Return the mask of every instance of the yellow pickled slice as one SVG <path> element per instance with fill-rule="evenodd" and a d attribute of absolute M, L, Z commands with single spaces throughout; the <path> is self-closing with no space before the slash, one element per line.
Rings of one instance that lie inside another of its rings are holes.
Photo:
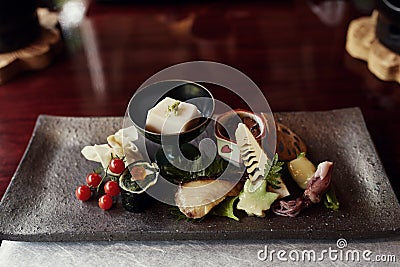
<path fill-rule="evenodd" d="M 313 176 L 315 174 L 316 168 L 310 160 L 305 156 L 301 156 L 293 160 L 288 163 L 288 168 L 291 175 L 294 180 L 298 185 L 298 186 L 303 189 L 307 189 L 306 188 L 308 182 Z"/>

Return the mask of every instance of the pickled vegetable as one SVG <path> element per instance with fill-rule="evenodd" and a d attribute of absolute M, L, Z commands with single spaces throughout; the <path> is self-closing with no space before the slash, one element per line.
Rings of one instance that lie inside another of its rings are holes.
<path fill-rule="evenodd" d="M 316 170 L 316 168 L 310 160 L 302 153 L 297 158 L 293 160 L 288 163 L 288 168 L 291 175 L 294 180 L 298 185 L 300 188 L 305 189 L 309 180 L 312 178 Z"/>
<path fill-rule="evenodd" d="M 250 191 L 251 185 L 251 180 L 247 179 L 244 186 L 243 191 L 239 195 L 239 201 L 237 205 L 237 209 L 243 210 L 250 216 L 254 215 L 260 217 L 265 217 L 265 211 L 270 209 L 273 202 L 278 198 L 279 194 L 271 192 L 266 191 L 267 181 L 263 179 L 260 186 L 254 191 Z"/>

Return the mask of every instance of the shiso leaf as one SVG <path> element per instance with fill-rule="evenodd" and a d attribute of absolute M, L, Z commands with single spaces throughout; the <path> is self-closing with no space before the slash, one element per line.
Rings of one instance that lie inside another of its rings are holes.
<path fill-rule="evenodd" d="M 196 180 L 200 177 L 217 177 L 224 172 L 227 167 L 229 163 L 221 158 L 215 158 L 213 162 L 206 168 L 197 172 L 190 172 L 178 169 L 169 164 L 167 165 L 160 166 L 162 175 L 171 182 L 177 184 L 183 183 Z"/>

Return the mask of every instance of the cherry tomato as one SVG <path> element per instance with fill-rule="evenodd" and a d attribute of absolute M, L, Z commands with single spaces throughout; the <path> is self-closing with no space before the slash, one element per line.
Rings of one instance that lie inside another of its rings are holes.
<path fill-rule="evenodd" d="M 113 200 L 112 200 L 111 196 L 107 195 L 104 195 L 99 198 L 98 203 L 99 207 L 104 210 L 107 210 L 111 208 L 113 204 Z"/>
<path fill-rule="evenodd" d="M 106 194 L 113 197 L 113 196 L 117 196 L 120 192 L 120 188 L 117 182 L 113 181 L 108 181 L 104 186 L 104 190 Z"/>
<path fill-rule="evenodd" d="M 95 173 L 91 173 L 86 176 L 86 182 L 88 186 L 93 187 L 98 187 L 102 180 L 102 178 L 99 174 Z"/>
<path fill-rule="evenodd" d="M 116 174 L 120 174 L 125 170 L 125 166 L 124 161 L 118 158 L 115 158 L 110 161 L 109 168 L 110 171 Z"/>
<path fill-rule="evenodd" d="M 90 188 L 86 185 L 82 185 L 77 187 L 75 192 L 77 199 L 81 200 L 82 201 L 87 201 L 91 196 L 91 192 Z"/>

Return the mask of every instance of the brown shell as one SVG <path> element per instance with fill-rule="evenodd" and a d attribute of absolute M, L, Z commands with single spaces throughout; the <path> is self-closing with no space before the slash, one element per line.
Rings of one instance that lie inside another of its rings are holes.
<path fill-rule="evenodd" d="M 277 140 L 276 151 L 278 154 L 279 160 L 284 161 L 289 161 L 294 159 L 302 152 L 307 152 L 307 148 L 306 145 L 300 137 L 286 126 L 281 123 L 276 123 Z"/>

